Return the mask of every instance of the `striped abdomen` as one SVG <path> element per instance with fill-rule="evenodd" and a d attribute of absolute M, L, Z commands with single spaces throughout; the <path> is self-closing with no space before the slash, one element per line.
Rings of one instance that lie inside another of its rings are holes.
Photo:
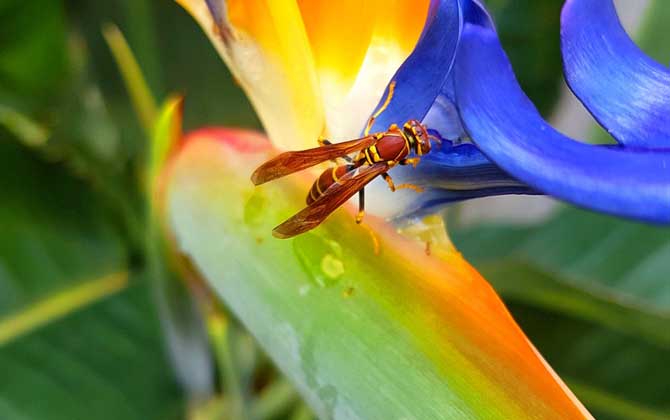
<path fill-rule="evenodd" d="M 306 199 L 307 205 L 309 205 L 317 199 L 332 185 L 336 182 L 350 170 L 354 169 L 354 165 L 343 165 L 337 167 L 329 168 L 324 171 L 314 183 Z"/>

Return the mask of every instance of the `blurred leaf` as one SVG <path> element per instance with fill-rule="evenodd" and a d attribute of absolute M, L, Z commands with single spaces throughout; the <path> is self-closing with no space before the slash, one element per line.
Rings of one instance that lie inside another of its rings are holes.
<path fill-rule="evenodd" d="M 562 211 L 549 221 L 536 228 L 494 227 L 481 227 L 453 234 L 454 241 L 462 252 L 482 270 L 501 294 L 510 302 L 520 303 L 523 310 L 515 313 L 529 336 L 560 374 L 576 379 L 586 391 L 582 398 L 592 408 L 589 398 L 595 397 L 594 405 L 603 405 L 601 396 L 608 395 L 621 400 L 621 404 L 612 404 L 599 408 L 614 418 L 627 419 L 626 409 L 640 404 L 658 408 L 664 416 L 670 415 L 667 398 L 668 360 L 670 356 L 670 334 L 667 327 L 670 321 L 670 235 L 669 229 L 623 221 L 610 217 L 570 208 Z"/>
<path fill-rule="evenodd" d="M 126 251 L 114 225 L 106 216 L 110 213 L 100 205 L 99 200 L 86 186 L 70 177 L 59 165 L 41 163 L 16 143 L 0 141 L 0 189 L 3 193 L 3 204 L 0 208 L 0 331 L 14 330 L 14 334 L 1 333 L 3 342 L 52 320 L 50 316 L 62 316 L 125 286 Z M 77 302 L 73 307 L 71 299 Z"/>
<path fill-rule="evenodd" d="M 670 353 L 667 349 L 640 339 L 602 328 L 572 316 L 561 315 L 523 304 L 510 306 L 512 311 L 528 335 L 549 362 L 568 383 L 582 400 L 598 420 L 657 420 L 670 418 L 670 402 L 668 398 L 668 378 L 670 374 Z"/>
<path fill-rule="evenodd" d="M 561 84 L 562 72 L 559 37 L 560 31 L 560 13 L 564 0 L 488 0 L 487 6 L 495 17 L 498 32 L 502 43 L 509 56 L 521 85 L 524 90 L 543 114 L 547 115 L 557 99 Z"/>
<path fill-rule="evenodd" d="M 19 0 L 3 0 L 0 5 L 0 52 L 0 102 L 15 106 L 25 111 L 30 110 L 37 105 L 41 105 L 61 88 L 67 73 L 66 34 L 64 10 L 62 2 L 55 0 L 27 1 Z"/>
<path fill-rule="evenodd" d="M 0 126 L 3 126 L 27 146 L 36 147 L 42 146 L 46 143 L 49 134 L 46 129 L 25 115 L 1 104 L 0 105 Z"/>
<path fill-rule="evenodd" d="M 643 49 L 656 60 L 667 65 L 670 61 L 670 35 L 667 29 L 667 23 L 670 18 L 670 3 L 665 0 L 651 0 L 644 20 L 641 25 L 640 29 L 636 38 L 639 46 Z"/>
<path fill-rule="evenodd" d="M 117 26 L 112 24 L 108 24 L 103 27 L 103 33 L 108 44 L 115 58 L 118 67 L 124 79 L 125 84 L 130 96 L 137 115 L 143 126 L 147 135 L 150 136 L 157 114 L 157 106 L 148 86 L 141 69 L 123 35 Z"/>
<path fill-rule="evenodd" d="M 158 118 L 154 121 L 146 168 L 147 174 L 147 190 L 152 195 L 151 200 L 155 200 L 157 194 L 160 188 L 160 180 L 159 176 L 165 165 L 171 153 L 182 138 L 183 97 L 179 96 L 172 96 L 162 105 Z"/>
<path fill-rule="evenodd" d="M 128 272 L 119 272 L 84 282 L 80 285 L 73 286 L 68 289 L 43 298 L 39 301 L 31 304 L 15 313 L 0 318 L 0 346 L 16 338 L 79 309 L 115 293 L 125 288 L 128 282 Z"/>
<path fill-rule="evenodd" d="M 91 81 L 88 67 L 86 43 L 73 31 L 68 43 L 68 48 L 62 52 L 72 65 L 67 80 L 63 80 L 59 92 L 53 93 L 47 98 L 42 98 L 38 95 L 22 95 L 31 98 L 32 106 L 27 108 L 20 103 L 15 104 L 10 100 L 4 105 L 0 97 L 0 124 L 4 125 L 17 139 L 34 148 L 49 160 L 66 162 L 74 174 L 100 184 L 103 180 L 108 183 L 112 178 L 112 174 L 121 172 L 128 159 L 120 143 L 119 130 L 110 118 L 106 104 L 98 87 Z M 20 110 L 26 108 L 25 113 Z"/>
<path fill-rule="evenodd" d="M 606 393 L 599 389 L 573 381 L 569 383 L 572 389 L 585 400 L 589 401 L 592 408 L 597 412 L 602 411 L 603 415 L 598 417 L 601 419 L 612 416 L 624 419 L 649 420 L 667 420 L 670 415 L 670 410 L 656 410 L 628 401 L 617 396 Z"/>
<path fill-rule="evenodd" d="M 541 268 L 528 260 L 512 258 L 498 262 L 484 262 L 479 265 L 480 269 L 491 279 L 494 286 L 504 297 L 510 300 L 530 303 L 599 323 L 611 329 L 642 337 L 670 349 L 670 333 L 664 326 L 670 322 L 670 314 L 666 311 L 647 307 L 641 302 L 594 283 L 585 285 L 574 277 L 563 275 Z"/>
<path fill-rule="evenodd" d="M 62 165 L 41 161 L 19 144 L 2 139 L 0 143 L 0 188 L 3 192 L 3 204 L 0 208 L 0 368 L 2 375 L 0 386 L 0 418 L 51 419 L 160 419 L 181 418 L 183 402 L 165 361 L 153 305 L 149 302 L 146 287 L 135 286 L 128 290 L 128 249 L 110 212 L 101 199 L 83 182 L 72 177 Z"/>
<path fill-rule="evenodd" d="M 176 147 L 182 136 L 181 128 L 183 98 L 175 96 L 166 100 L 158 113 L 150 138 L 145 141 L 148 146 L 147 160 L 144 166 L 144 186 L 146 193 L 145 251 L 148 274 L 152 282 L 162 328 L 168 344 L 168 349 L 176 375 L 181 385 L 191 400 L 199 402 L 212 399 L 215 392 L 215 365 L 206 330 L 206 317 L 210 314 L 213 299 L 196 274 L 190 270 L 176 253 L 170 240 L 166 239 L 163 214 L 158 197 L 162 188 L 160 173 L 165 165 L 171 150 Z"/>
<path fill-rule="evenodd" d="M 0 385 L 0 419 L 23 419 L 82 420 L 87 419 L 108 420 L 164 420 L 184 418 L 184 403 L 164 358 L 159 326 L 155 317 L 155 310 L 148 298 L 147 287 L 134 286 L 118 295 L 52 324 L 35 333 L 0 348 L 0 367 L 2 374 Z"/>
<path fill-rule="evenodd" d="M 301 400 L 294 387 L 284 379 L 282 378 L 277 380 L 266 388 L 254 403 L 252 407 L 251 418 L 258 419 L 268 419 L 277 418 L 278 415 L 285 414 L 287 410 L 296 405 L 305 411 L 305 408 Z M 306 410 L 310 415 L 312 419 L 311 410 Z"/>
<path fill-rule="evenodd" d="M 141 210 L 139 206 L 139 192 L 136 172 L 130 169 L 130 151 L 120 144 L 119 130 L 111 119 L 103 97 L 98 87 L 90 81 L 86 43 L 73 30 L 68 51 L 74 64 L 68 86 L 70 90 L 67 94 L 52 101 L 50 111 L 38 119 L 22 114 L 11 108 L 5 108 L 9 122 L 4 124 L 6 131 L 1 132 L 5 138 L 15 138 L 31 146 L 44 161 L 63 163 L 70 173 L 87 182 L 88 186 L 93 188 L 101 202 L 112 210 L 117 221 L 123 224 L 125 232 L 133 241 L 132 247 L 136 248 L 139 243 Z M 24 138 L 27 132 L 33 136 L 37 134 L 48 136 L 37 140 Z M 22 117 L 23 121 L 17 120 L 17 114 Z M 21 123 L 17 128 L 17 122 Z"/>
<path fill-rule="evenodd" d="M 125 33 L 133 46 L 133 50 L 138 56 L 142 57 L 142 67 L 147 76 L 147 80 L 155 97 L 161 97 L 164 93 L 162 88 L 163 66 L 160 60 L 161 56 L 159 48 L 158 41 L 161 37 L 157 31 L 156 18 L 156 9 L 160 7 L 170 6 L 167 2 L 158 2 L 151 0 L 121 0 L 116 3 L 123 3 L 125 23 L 127 24 Z"/>
<path fill-rule="evenodd" d="M 244 374 L 239 363 L 240 356 L 237 351 L 239 349 L 235 345 L 242 333 L 240 326 L 228 319 L 223 317 L 219 317 L 209 320 L 209 336 L 217 358 L 218 366 L 221 371 L 221 381 L 225 390 L 225 394 L 227 402 L 229 419 L 234 420 L 241 420 L 249 418 L 250 414 L 249 404 L 251 399 L 249 378 Z"/>
<path fill-rule="evenodd" d="M 119 130 L 109 118 L 107 106 L 99 88 L 95 83 L 88 57 L 87 40 L 81 37 L 77 27 L 68 25 L 63 0 L 41 0 L 26 2 L 19 0 L 5 0 L 0 3 L 0 82 L 0 104 L 3 108 L 4 123 L 17 138 L 39 149 L 51 159 L 67 161 L 77 175 L 90 174 L 95 171 L 109 172 L 113 170 L 119 171 L 128 160 L 125 150 L 121 150 Z M 25 122 L 32 122 L 30 128 Z M 99 182 L 103 175 L 94 182 Z"/>
<path fill-rule="evenodd" d="M 663 327 L 670 322 L 670 235 L 669 229 L 625 221 L 576 209 L 566 209 L 538 228 L 484 227 L 462 232 L 455 232 L 454 237 L 459 249 L 487 275 L 500 292 L 513 299 L 563 312 L 599 323 L 629 334 L 638 335 L 670 349 L 670 331 Z"/>

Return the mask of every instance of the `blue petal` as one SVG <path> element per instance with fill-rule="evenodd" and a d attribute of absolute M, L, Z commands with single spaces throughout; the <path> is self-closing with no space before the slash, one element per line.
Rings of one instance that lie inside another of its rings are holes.
<path fill-rule="evenodd" d="M 661 151 L 600 147 L 577 142 L 559 133 L 547 124 L 527 97 L 522 92 L 515 78 L 510 64 L 494 31 L 489 28 L 467 24 L 463 30 L 454 72 L 457 102 L 465 127 L 480 150 L 509 174 L 540 191 L 585 207 L 613 214 L 654 222 L 670 223 L 670 151 Z"/>
<path fill-rule="evenodd" d="M 415 168 L 408 168 L 404 171 L 394 171 L 394 176 L 399 182 L 410 183 L 430 188 L 456 191 L 469 191 L 479 189 L 504 188 L 511 187 L 518 188 L 523 186 L 523 191 L 531 191 L 524 184 L 511 177 L 483 155 L 475 145 L 467 143 L 455 144 L 447 140 L 443 140 L 442 146 L 434 148 L 431 153 L 421 158 L 420 164 Z"/>
<path fill-rule="evenodd" d="M 622 145 L 641 147 L 670 147 L 670 69 L 656 62 L 643 53 L 630 39 L 618 20 L 614 4 L 609 0 L 567 0 L 562 12 L 561 41 L 566 79 L 572 90 L 594 116 Z"/>
<path fill-rule="evenodd" d="M 427 18 L 423 33 L 414 50 L 395 74 L 392 80 L 396 82 L 395 92 L 390 105 L 376 120 L 372 128 L 373 132 L 387 130 L 392 123 L 402 124 L 410 119 L 422 120 L 427 113 L 438 95 L 443 84 L 447 81 L 453 64 L 462 25 L 461 8 L 459 1 L 455 0 L 431 0 Z M 387 96 L 388 88 L 383 97 Z"/>
<path fill-rule="evenodd" d="M 396 83 L 395 93 L 389 106 L 377 119 L 372 128 L 373 132 L 386 130 L 392 123 L 401 125 L 409 119 L 419 119 L 446 139 L 458 139 L 465 136 L 454 102 L 452 68 L 464 18 L 473 21 L 492 26 L 490 16 L 478 1 L 441 0 L 432 1 L 424 33 L 411 55 L 403 64 L 393 79 Z M 397 182 L 417 184 L 429 190 L 412 203 L 412 207 L 425 209 L 437 205 L 478 197 L 508 193 L 522 193 L 535 194 L 536 192 L 508 175 L 491 162 L 473 144 L 457 144 L 444 139 L 443 145 L 424 157 L 418 167 L 395 168 L 393 174 Z"/>
<path fill-rule="evenodd" d="M 540 193 L 508 175 L 484 156 L 475 145 L 467 143 L 461 144 L 454 144 L 448 140 L 443 140 L 442 148 L 435 149 L 429 154 L 423 157 L 419 165 L 415 168 L 403 168 L 406 170 L 394 170 L 393 177 L 399 183 L 408 183 L 422 186 L 427 189 L 404 207 L 401 215 L 396 219 L 403 219 L 423 216 L 437 212 L 446 205 L 471 199 L 491 196 L 515 194 L 535 195 Z"/>

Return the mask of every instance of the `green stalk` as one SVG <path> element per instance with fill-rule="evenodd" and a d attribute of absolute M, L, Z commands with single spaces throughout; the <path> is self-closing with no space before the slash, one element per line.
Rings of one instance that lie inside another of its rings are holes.
<path fill-rule="evenodd" d="M 208 318 L 208 327 L 210 340 L 214 349 L 214 355 L 217 360 L 221 375 L 221 380 L 223 384 L 229 409 L 228 416 L 229 420 L 245 420 L 252 419 L 249 404 L 250 399 L 244 376 L 236 362 L 239 359 L 236 351 L 236 339 L 240 332 L 237 324 L 229 319 L 222 316 L 213 315 Z"/>
<path fill-rule="evenodd" d="M 300 398 L 292 385 L 286 379 L 277 379 L 264 390 L 253 403 L 251 410 L 251 417 L 256 420 L 268 420 L 274 417 L 278 414 L 287 412 L 291 407 L 300 402 Z"/>
<path fill-rule="evenodd" d="M 152 134 L 153 129 L 158 113 L 156 103 L 147 84 L 146 80 L 139 65 L 132 52 L 125 38 L 116 25 L 111 24 L 107 24 L 102 28 L 103 35 L 114 57 L 127 89 L 131 97 L 131 101 L 143 128 L 149 138 Z"/>

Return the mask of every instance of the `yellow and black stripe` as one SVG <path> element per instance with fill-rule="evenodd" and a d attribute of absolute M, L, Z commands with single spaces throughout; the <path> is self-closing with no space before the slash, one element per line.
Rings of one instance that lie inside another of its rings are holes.
<path fill-rule="evenodd" d="M 320 198 L 327 189 L 334 184 L 339 182 L 340 178 L 355 166 L 347 165 L 345 166 L 340 166 L 327 169 L 317 178 L 309 192 L 307 199 L 307 204 L 310 204 Z"/>
<path fill-rule="evenodd" d="M 385 161 L 380 156 L 379 152 L 376 145 L 373 145 L 363 151 L 367 162 L 370 165 L 380 162 Z"/>

